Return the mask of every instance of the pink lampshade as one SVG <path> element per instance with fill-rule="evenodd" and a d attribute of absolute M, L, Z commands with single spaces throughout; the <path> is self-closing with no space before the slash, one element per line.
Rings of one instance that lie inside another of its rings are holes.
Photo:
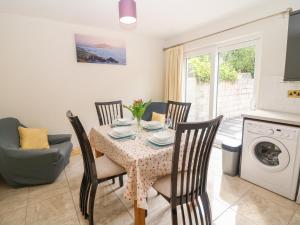
<path fill-rule="evenodd" d="M 127 24 L 131 24 L 135 23 L 137 19 L 136 18 L 136 4 L 135 0 L 120 0 L 119 3 L 119 18 L 121 23 Z"/>

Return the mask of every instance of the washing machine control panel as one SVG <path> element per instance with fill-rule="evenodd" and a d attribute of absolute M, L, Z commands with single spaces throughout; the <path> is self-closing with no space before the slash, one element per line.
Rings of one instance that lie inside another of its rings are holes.
<path fill-rule="evenodd" d="M 295 129 L 291 128 L 287 128 L 283 126 L 272 124 L 260 123 L 256 123 L 248 122 L 247 125 L 247 131 L 251 133 L 260 134 L 266 136 L 279 138 L 284 139 L 295 140 L 297 137 L 297 132 Z"/>

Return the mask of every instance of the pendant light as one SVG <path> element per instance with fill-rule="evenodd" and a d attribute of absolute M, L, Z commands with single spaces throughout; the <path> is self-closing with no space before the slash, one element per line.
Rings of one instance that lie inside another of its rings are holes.
<path fill-rule="evenodd" d="M 119 3 L 119 19 L 121 23 L 128 24 L 132 24 L 136 22 L 137 21 L 136 16 L 136 4 L 135 0 L 120 0 Z"/>

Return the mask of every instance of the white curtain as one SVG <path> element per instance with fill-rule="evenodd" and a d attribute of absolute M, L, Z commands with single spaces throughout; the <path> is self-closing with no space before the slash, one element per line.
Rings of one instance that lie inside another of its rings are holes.
<path fill-rule="evenodd" d="M 181 45 L 166 50 L 165 53 L 165 100 L 182 101 L 182 79 L 183 57 L 183 46 Z"/>

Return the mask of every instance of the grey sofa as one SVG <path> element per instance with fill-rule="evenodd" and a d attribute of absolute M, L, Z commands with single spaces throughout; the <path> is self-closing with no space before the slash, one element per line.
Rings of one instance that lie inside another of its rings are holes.
<path fill-rule="evenodd" d="M 18 126 L 24 126 L 16 118 L 5 118 L 0 120 L 0 174 L 9 185 L 16 186 L 20 186 L 44 184 L 54 182 L 66 165 L 68 164 L 70 155 L 72 150 L 71 135 L 49 135 L 48 138 L 50 148 L 45 150 L 21 150 L 19 147 L 19 139 Z"/>
<path fill-rule="evenodd" d="M 152 118 L 152 112 L 154 112 L 162 114 L 166 114 L 167 108 L 167 103 L 163 102 L 151 102 L 149 106 L 147 108 L 143 116 L 142 115 L 142 119 L 146 121 L 150 121 Z"/>

